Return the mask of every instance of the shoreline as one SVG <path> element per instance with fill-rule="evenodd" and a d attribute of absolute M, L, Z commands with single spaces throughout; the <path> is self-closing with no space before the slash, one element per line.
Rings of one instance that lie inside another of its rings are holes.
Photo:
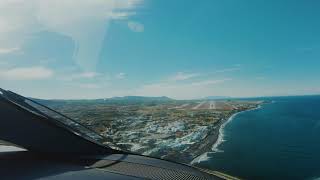
<path fill-rule="evenodd" d="M 220 121 L 212 130 L 203 141 L 202 141 L 205 146 L 206 147 L 201 146 L 193 153 L 198 155 L 191 160 L 191 161 L 187 162 L 192 165 L 197 164 L 203 161 L 209 160 L 208 153 L 224 152 L 220 150 L 219 151 L 218 146 L 224 141 L 223 136 L 224 138 L 224 127 L 234 119 L 238 114 L 242 113 L 259 109 L 262 107 L 261 104 L 254 108 L 236 112 L 227 118 Z"/>
<path fill-rule="evenodd" d="M 224 135 L 224 127 L 234 119 L 237 115 L 242 113 L 251 111 L 256 110 L 261 108 L 261 105 L 258 105 L 257 107 L 250 109 L 249 109 L 242 111 L 237 112 L 231 115 L 227 120 L 223 122 L 219 128 L 218 138 L 214 144 L 213 143 L 212 151 L 215 152 L 224 152 L 220 150 L 219 151 L 218 146 L 225 140 L 223 139 Z"/>

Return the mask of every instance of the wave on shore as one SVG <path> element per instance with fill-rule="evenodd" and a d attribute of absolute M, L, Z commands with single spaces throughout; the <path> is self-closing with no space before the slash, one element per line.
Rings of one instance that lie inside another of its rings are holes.
<path fill-rule="evenodd" d="M 213 145 L 212 148 L 212 152 L 207 152 L 199 156 L 193 160 L 192 160 L 191 164 L 198 164 L 202 162 L 208 161 L 210 158 L 209 154 L 214 153 L 223 152 L 223 150 L 220 150 L 218 149 L 219 145 L 226 141 L 224 138 L 225 136 L 224 130 L 225 126 L 235 118 L 238 114 L 250 111 L 256 110 L 261 108 L 261 105 L 258 106 L 258 107 L 251 109 L 239 112 L 236 113 L 229 117 L 227 121 L 226 121 L 222 124 L 221 125 L 219 129 L 218 139 L 216 141 Z"/>
<path fill-rule="evenodd" d="M 212 151 L 215 152 L 223 152 L 223 150 L 219 150 L 218 147 L 221 144 L 226 141 L 224 137 L 225 137 L 224 129 L 227 124 L 233 120 L 236 115 L 240 113 L 240 112 L 233 114 L 230 118 L 221 125 L 219 129 L 219 132 L 217 141 L 213 144 Z"/>

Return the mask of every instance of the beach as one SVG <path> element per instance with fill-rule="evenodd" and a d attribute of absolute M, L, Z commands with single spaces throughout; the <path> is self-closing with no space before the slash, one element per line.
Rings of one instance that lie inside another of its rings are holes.
<path fill-rule="evenodd" d="M 249 109 L 243 110 L 234 110 L 236 111 L 230 113 L 230 115 L 225 117 L 225 118 L 220 119 L 217 123 L 208 126 L 209 130 L 208 133 L 205 138 L 200 141 L 193 144 L 187 149 L 185 151 L 179 152 L 179 156 L 176 156 L 176 154 L 170 154 L 165 157 L 167 159 L 176 161 L 181 162 L 187 164 L 196 164 L 202 161 L 207 159 L 207 153 L 210 153 L 219 152 L 218 146 L 224 141 L 223 138 L 223 130 L 225 125 L 231 121 L 234 117 L 240 113 L 257 109 L 261 107 L 259 104 L 257 107 Z"/>
<path fill-rule="evenodd" d="M 223 139 L 224 133 L 224 127 L 230 122 L 234 119 L 234 117 L 241 113 L 254 110 L 261 108 L 261 105 L 260 105 L 256 107 L 256 108 L 244 110 L 245 111 L 239 111 L 234 113 L 228 118 L 220 120 L 219 122 L 212 131 L 210 131 L 206 138 L 201 142 L 198 143 L 189 149 L 194 151 L 193 155 L 194 153 L 194 157 L 189 163 L 193 165 L 199 163 L 208 159 L 207 153 L 221 152 L 222 151 L 218 149 L 218 146 L 225 140 Z M 198 145 L 198 147 L 195 146 Z"/>

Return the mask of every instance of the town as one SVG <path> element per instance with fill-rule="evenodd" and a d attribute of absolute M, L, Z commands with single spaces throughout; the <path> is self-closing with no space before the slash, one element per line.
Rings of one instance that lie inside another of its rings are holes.
<path fill-rule="evenodd" d="M 229 118 L 234 114 L 238 112 L 256 108 L 263 102 L 259 101 L 229 100 L 191 100 L 187 101 L 167 100 L 163 101 L 159 100 L 151 101 L 105 101 L 101 100 L 97 101 L 87 101 L 75 101 L 57 102 L 53 101 L 45 104 L 92 129 L 106 139 L 104 144 L 113 143 L 122 150 L 144 155 L 173 160 L 177 158 L 181 161 L 187 163 L 204 152 L 210 150 L 217 139 L 219 127 Z"/>

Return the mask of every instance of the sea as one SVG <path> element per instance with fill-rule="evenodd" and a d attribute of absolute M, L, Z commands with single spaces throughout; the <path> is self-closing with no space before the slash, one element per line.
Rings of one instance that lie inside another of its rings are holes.
<path fill-rule="evenodd" d="M 200 167 L 222 172 L 237 177 L 244 179 L 320 179 L 320 96 L 293 96 L 289 97 L 277 97 L 259 98 L 256 100 L 266 100 L 272 103 L 267 103 L 256 109 L 242 112 L 235 115 L 220 129 L 220 135 L 219 139 L 210 152 L 205 153 L 195 165 Z"/>

